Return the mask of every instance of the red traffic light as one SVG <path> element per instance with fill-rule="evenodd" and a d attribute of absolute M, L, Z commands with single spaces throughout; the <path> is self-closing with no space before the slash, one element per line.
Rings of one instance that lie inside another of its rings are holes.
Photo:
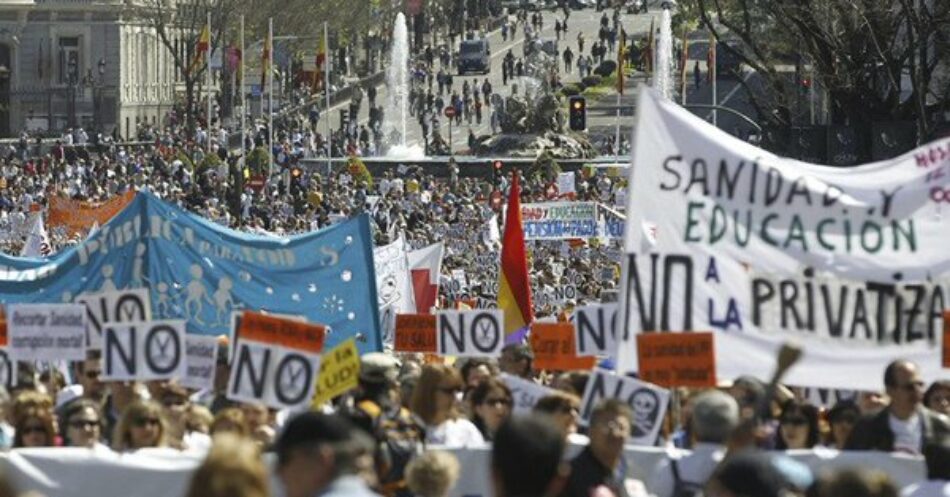
<path fill-rule="evenodd" d="M 810 88 L 811 86 L 811 80 L 807 78 L 803 78 L 801 81 L 801 85 L 805 88 Z"/>
<path fill-rule="evenodd" d="M 502 161 L 498 160 L 494 160 L 496 161 L 493 161 L 492 166 L 495 170 L 501 170 L 503 165 Z"/>

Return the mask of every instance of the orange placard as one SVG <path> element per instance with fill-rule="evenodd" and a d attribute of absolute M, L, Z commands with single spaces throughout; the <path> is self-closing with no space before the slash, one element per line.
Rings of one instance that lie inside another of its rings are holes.
<path fill-rule="evenodd" d="M 694 333 L 655 333 L 638 333 L 637 340 L 639 375 L 642 380 L 664 387 L 713 387 L 717 386 L 716 375 L 714 339 L 712 332 Z"/>
<path fill-rule="evenodd" d="M 296 349 L 318 354 L 323 350 L 326 332 L 326 326 L 287 319 L 248 311 L 244 311 L 241 315 L 238 324 L 237 336 L 239 340 L 249 340 Z"/>
<path fill-rule="evenodd" d="M 942 368 L 950 368 L 950 311 L 944 311 L 943 316 L 943 327 L 942 358 Z M 5 336 L 5 329 L 4 334 Z"/>
<path fill-rule="evenodd" d="M 558 322 L 556 323 L 534 323 L 531 327 L 530 345 L 534 353 L 534 369 L 560 371 L 583 370 L 591 370 L 596 363 L 596 357 L 577 357 L 576 351 L 574 325 L 572 323 Z"/>
<path fill-rule="evenodd" d="M 95 224 L 104 225 L 130 203 L 134 198 L 136 192 L 130 191 L 125 194 L 101 203 L 93 203 L 75 200 L 60 196 L 52 196 L 49 200 L 49 208 L 47 220 L 47 225 L 52 228 L 63 227 L 69 236 L 88 230 Z"/>
<path fill-rule="evenodd" d="M 436 316 L 420 314 L 397 314 L 395 320 L 395 337 L 394 350 L 398 352 L 414 352 L 437 353 L 436 332 Z"/>

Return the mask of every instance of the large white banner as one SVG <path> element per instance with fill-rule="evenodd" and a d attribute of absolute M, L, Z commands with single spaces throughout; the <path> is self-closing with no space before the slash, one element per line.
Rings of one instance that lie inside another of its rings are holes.
<path fill-rule="evenodd" d="M 416 308 L 411 273 L 407 254 L 411 250 L 401 234 L 397 240 L 389 244 L 374 249 L 374 261 L 380 313 L 380 327 L 385 343 L 392 343 L 393 339 L 395 314 L 416 313 Z"/>
<path fill-rule="evenodd" d="M 901 356 L 918 362 L 929 380 L 948 373 L 940 371 L 939 345 L 950 260 L 950 138 L 937 141 L 892 160 L 851 168 L 834 168 L 782 158 L 730 136 L 648 89 L 640 93 L 625 235 L 626 254 L 621 287 L 621 322 L 626 324 L 617 342 L 621 370 L 636 370 L 635 332 L 646 331 L 716 330 L 717 364 L 720 380 L 746 373 L 766 377 L 773 367 L 775 348 L 784 340 L 801 342 L 805 353 L 801 362 L 790 371 L 788 383 L 836 388 L 881 389 L 885 364 Z"/>

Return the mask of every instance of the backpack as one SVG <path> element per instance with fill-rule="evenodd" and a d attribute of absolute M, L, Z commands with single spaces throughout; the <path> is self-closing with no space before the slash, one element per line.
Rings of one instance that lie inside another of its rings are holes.
<path fill-rule="evenodd" d="M 673 497 L 704 497 L 704 492 L 703 490 L 704 486 L 702 483 L 688 481 L 683 479 L 680 473 L 677 459 L 671 459 L 671 467 L 674 480 Z"/>
<path fill-rule="evenodd" d="M 363 400 L 356 407 L 372 419 L 372 433 L 376 441 L 376 465 L 382 494 L 388 497 L 401 497 L 410 495 L 405 478 L 405 469 L 409 462 L 424 449 L 425 430 L 422 423 L 404 407 L 386 411 L 373 401 Z"/>

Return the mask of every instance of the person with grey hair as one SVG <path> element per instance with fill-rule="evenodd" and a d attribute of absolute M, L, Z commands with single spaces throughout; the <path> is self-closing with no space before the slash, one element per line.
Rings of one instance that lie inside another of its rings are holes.
<path fill-rule="evenodd" d="M 690 495 L 690 491 L 701 490 L 725 456 L 725 445 L 732 433 L 739 424 L 740 412 L 739 406 L 733 396 L 717 390 L 709 390 L 694 397 L 691 402 L 691 415 L 690 425 L 692 436 L 692 450 L 688 453 L 682 452 L 672 454 L 663 464 L 668 466 L 659 468 L 654 474 L 658 475 L 655 481 L 646 483 L 657 497 L 676 497 L 680 495 Z"/>

